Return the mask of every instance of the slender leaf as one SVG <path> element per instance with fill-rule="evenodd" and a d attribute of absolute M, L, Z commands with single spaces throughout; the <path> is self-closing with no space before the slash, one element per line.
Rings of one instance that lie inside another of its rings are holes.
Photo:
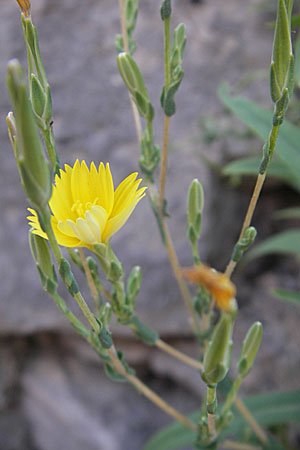
<path fill-rule="evenodd" d="M 295 45 L 295 79 L 299 87 L 300 85 L 300 32 L 298 32 L 298 36 Z"/>
<path fill-rule="evenodd" d="M 250 101 L 243 97 L 239 96 L 235 97 L 230 95 L 228 91 L 228 85 L 224 84 L 219 87 L 219 95 L 224 104 L 233 112 L 255 133 L 264 141 L 267 139 L 271 128 L 273 115 L 272 111 L 267 110 Z M 280 159 L 289 169 L 292 174 L 293 172 L 293 184 L 295 179 L 299 190 L 300 190 L 300 129 L 291 123 L 285 120 L 280 129 L 276 147 L 276 153 Z"/>
<path fill-rule="evenodd" d="M 278 299 L 294 304 L 300 306 L 300 292 L 296 292 L 283 290 L 279 289 L 276 289 L 272 290 L 272 292 Z"/>
<path fill-rule="evenodd" d="M 254 157 L 245 158 L 239 159 L 230 163 L 224 167 L 223 172 L 224 175 L 252 175 L 254 176 L 258 174 L 258 171 L 261 160 L 261 158 Z M 292 185 L 294 189 L 298 190 L 299 186 L 299 181 L 286 164 L 278 158 L 274 158 L 272 161 L 268 170 L 268 175 L 272 177 L 281 179 L 288 184 Z"/>
<path fill-rule="evenodd" d="M 299 256 L 300 254 L 300 229 L 292 229 L 277 234 L 265 240 L 261 243 L 256 245 L 256 247 L 247 254 L 246 258 L 251 259 L 270 254 L 278 253 L 283 254 L 287 254 Z"/>
<path fill-rule="evenodd" d="M 300 208 L 298 207 L 294 207 L 290 208 L 286 208 L 281 210 L 279 210 L 274 213 L 274 217 L 277 219 L 300 219 Z"/>
<path fill-rule="evenodd" d="M 262 426 L 268 426 L 292 422 L 300 423 L 300 391 L 276 393 L 244 397 L 244 402 L 255 418 Z M 174 423 L 160 431 L 149 440 L 144 446 L 144 450 L 173 450 L 182 448 L 184 446 L 191 446 L 195 439 L 195 434 L 187 429 L 180 423 Z M 229 435 L 237 434 L 242 428 L 247 426 L 242 416 L 233 408 L 235 416 L 233 421 L 229 427 L 222 434 L 222 439 Z M 190 419 L 196 421 L 200 416 L 200 412 L 198 411 L 190 415 Z"/>

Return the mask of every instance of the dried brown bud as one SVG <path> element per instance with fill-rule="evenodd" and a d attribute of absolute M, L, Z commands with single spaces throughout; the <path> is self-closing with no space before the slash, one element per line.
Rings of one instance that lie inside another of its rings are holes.
<path fill-rule="evenodd" d="M 17 1 L 19 5 L 21 10 L 25 17 L 30 17 L 30 13 L 31 7 L 30 0 L 17 0 Z"/>
<path fill-rule="evenodd" d="M 236 290 L 234 285 L 226 274 L 218 272 L 204 265 L 200 265 L 195 267 L 183 269 L 183 274 L 185 278 L 194 283 L 203 285 L 213 296 L 216 302 L 217 306 L 225 311 L 229 309 L 230 305 L 230 300 L 235 297 Z"/>

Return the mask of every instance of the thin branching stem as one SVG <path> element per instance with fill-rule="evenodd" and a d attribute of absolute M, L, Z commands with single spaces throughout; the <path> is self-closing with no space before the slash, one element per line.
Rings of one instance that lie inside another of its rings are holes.
<path fill-rule="evenodd" d="M 262 174 L 259 174 L 257 178 L 256 182 L 252 195 L 248 208 L 243 224 L 238 241 L 241 239 L 246 229 L 247 228 L 248 228 L 251 223 L 254 212 L 264 183 L 266 177 L 266 173 Z M 236 262 L 231 259 L 226 268 L 225 273 L 228 277 L 231 277 L 232 273 L 234 270 L 236 266 L 237 262 Z"/>
<path fill-rule="evenodd" d="M 166 179 L 167 163 L 169 142 L 170 126 L 170 117 L 165 114 L 164 119 L 164 132 L 162 152 L 159 189 L 158 206 L 161 214 L 163 217 L 164 203 L 164 196 Z M 165 95 L 167 92 L 170 84 L 171 76 L 171 71 L 170 48 L 170 17 L 164 19 L 164 63 L 165 85 L 164 84 Z"/>
<path fill-rule="evenodd" d="M 125 10 L 123 0 L 119 0 L 120 13 L 121 25 L 123 41 L 124 51 L 129 54 L 128 36 L 126 27 L 126 23 Z M 142 127 L 140 118 L 139 113 L 137 107 L 132 98 L 130 94 L 129 95 L 130 101 L 134 119 L 137 137 L 139 143 L 141 142 L 142 136 Z"/>
<path fill-rule="evenodd" d="M 166 245 L 168 252 L 169 257 L 174 274 L 185 304 L 189 313 L 192 327 L 195 333 L 198 334 L 200 330 L 200 328 L 192 302 L 189 291 L 183 277 L 182 271 L 180 266 L 170 233 L 166 222 L 164 218 L 162 220 L 162 224 L 165 236 L 166 241 Z"/>
<path fill-rule="evenodd" d="M 238 397 L 236 397 L 234 401 L 235 407 L 237 408 L 253 431 L 262 444 L 266 445 L 268 442 L 268 438 L 266 433 L 265 432 L 258 423 L 252 414 L 249 410 L 245 405 L 243 401 Z"/>
<path fill-rule="evenodd" d="M 155 343 L 156 347 L 160 348 L 161 350 L 165 352 L 186 364 L 200 371 L 202 371 L 203 367 L 201 363 L 195 359 L 190 357 L 187 355 L 179 351 L 172 346 L 160 339 L 158 339 Z"/>
<path fill-rule="evenodd" d="M 237 442 L 229 440 L 224 440 L 226 441 L 222 442 L 222 448 L 232 450 L 262 450 L 262 447 L 259 447 L 254 445 Z"/>
<path fill-rule="evenodd" d="M 149 388 L 140 380 L 136 376 L 127 373 L 124 367 L 117 356 L 116 352 L 113 346 L 107 351 L 115 368 L 119 373 L 123 376 L 133 385 L 146 397 L 150 400 L 169 415 L 175 419 L 180 422 L 186 427 L 191 430 L 195 432 L 197 431 L 197 425 L 193 422 L 184 416 L 166 402 L 158 395 Z"/>
<path fill-rule="evenodd" d="M 166 115 L 164 115 L 164 131 L 163 142 L 161 162 L 160 180 L 159 187 L 159 196 L 158 201 L 159 209 L 162 216 L 164 213 L 164 197 L 165 193 L 166 175 L 167 170 L 168 148 L 169 144 L 170 122 L 170 117 Z"/>
<path fill-rule="evenodd" d="M 94 281 L 92 277 L 91 272 L 86 260 L 83 249 L 81 248 L 82 247 L 78 248 L 80 258 L 86 277 L 90 292 L 93 299 L 96 310 L 97 312 L 99 305 L 99 297 L 97 289 Z"/>

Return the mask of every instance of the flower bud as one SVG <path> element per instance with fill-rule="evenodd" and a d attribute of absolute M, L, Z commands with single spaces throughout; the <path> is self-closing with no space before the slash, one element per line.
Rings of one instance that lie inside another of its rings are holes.
<path fill-rule="evenodd" d="M 214 330 L 211 340 L 209 343 L 204 357 L 202 378 L 209 386 L 215 386 L 225 378 L 230 366 L 232 346 L 232 341 L 231 339 L 233 322 L 231 317 L 225 313 L 220 319 Z"/>
<path fill-rule="evenodd" d="M 199 239 L 201 230 L 201 226 L 202 212 L 204 204 L 204 195 L 202 186 L 198 179 L 194 179 L 191 184 L 189 188 L 188 197 L 187 224 L 188 228 L 188 232 L 191 243 L 193 244 Z"/>
<path fill-rule="evenodd" d="M 240 376 L 244 378 L 247 376 L 251 369 L 258 350 L 259 348 L 262 336 L 262 324 L 259 322 L 255 322 L 249 329 L 245 338 L 243 342 L 241 351 L 237 365 Z"/>
<path fill-rule="evenodd" d="M 293 0 L 278 0 L 277 16 L 274 36 L 272 60 L 270 71 L 270 87 L 272 100 L 276 103 L 281 97 L 285 88 L 292 89 L 291 76 L 291 72 L 293 72 L 293 67 L 294 63 L 293 59 L 291 37 L 291 29 L 290 19 Z M 290 91 L 288 95 L 292 95 Z"/>
<path fill-rule="evenodd" d="M 133 99 L 137 106 L 140 113 L 144 118 L 148 120 L 152 120 L 154 115 L 154 110 L 150 100 L 149 95 L 145 86 L 143 78 L 139 69 L 133 58 L 127 53 L 124 52 L 119 54 L 117 58 L 117 62 L 120 74 L 123 80 L 131 94 Z"/>
<path fill-rule="evenodd" d="M 135 302 L 140 289 L 142 278 L 142 271 L 140 267 L 139 266 L 135 266 L 131 271 L 127 281 L 127 285 L 126 289 L 127 299 L 128 304 L 133 307 L 135 306 Z"/>
<path fill-rule="evenodd" d="M 38 235 L 34 234 L 30 231 L 29 234 L 29 242 L 32 255 L 36 263 L 40 276 L 42 285 L 47 292 L 52 293 L 56 291 L 57 284 L 57 280 L 53 263 L 52 262 L 51 255 L 47 241 Z"/>
<path fill-rule="evenodd" d="M 17 162 L 25 192 L 32 205 L 37 209 L 43 209 L 48 202 L 51 196 L 52 185 L 51 180 L 51 173 L 49 165 L 45 158 L 43 148 L 34 119 L 30 102 L 28 98 L 22 69 L 20 63 L 16 60 L 11 60 L 8 67 L 7 83 L 13 106 L 15 119 L 15 125 L 17 133 L 17 138 L 19 155 L 17 155 Z"/>
<path fill-rule="evenodd" d="M 253 243 L 257 234 L 257 230 L 253 227 L 247 227 L 240 241 L 235 245 L 231 259 L 235 262 L 238 262 L 241 258 L 244 252 L 249 249 L 249 248 Z"/>

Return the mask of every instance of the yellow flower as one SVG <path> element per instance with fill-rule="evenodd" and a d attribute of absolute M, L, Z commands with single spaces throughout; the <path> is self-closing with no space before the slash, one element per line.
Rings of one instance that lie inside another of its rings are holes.
<path fill-rule="evenodd" d="M 234 285 L 227 275 L 216 271 L 207 266 L 203 265 L 201 265 L 191 268 L 187 268 L 183 269 L 183 274 L 185 278 L 194 283 L 203 285 L 213 296 L 216 303 L 219 308 L 226 311 L 230 309 L 230 303 L 231 299 L 235 297 L 236 293 L 236 289 Z"/>
<path fill-rule="evenodd" d="M 88 168 L 84 160 L 80 163 L 77 159 L 73 168 L 66 164 L 64 171 L 60 169 L 60 177 L 56 176 L 49 205 L 52 212 L 51 223 L 55 236 L 59 245 L 67 247 L 86 247 L 91 249 L 93 245 L 100 243 L 107 243 L 113 234 L 117 232 L 128 219 L 137 204 L 145 194 L 146 187 L 138 189 L 141 179 L 136 180 L 137 173 L 133 173 L 123 180 L 115 191 L 108 162 L 105 167 L 101 161 L 98 171 L 94 163 Z M 28 216 L 29 223 L 33 228 L 33 233 L 47 239 L 47 235 L 41 229 L 36 211 L 28 208 L 32 216 Z"/>

